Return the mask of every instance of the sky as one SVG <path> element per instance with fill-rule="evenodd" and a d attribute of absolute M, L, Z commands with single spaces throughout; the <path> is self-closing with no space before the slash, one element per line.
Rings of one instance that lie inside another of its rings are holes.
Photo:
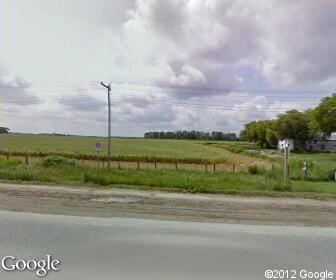
<path fill-rule="evenodd" d="M 336 2 L 332 0 L 311 1 L 303 0 L 230 0 L 70 0 L 0 0 L 0 126 L 10 127 L 11 131 L 38 133 L 59 133 L 104 136 L 107 130 L 107 92 L 99 82 L 112 83 L 112 135 L 117 136 L 142 136 L 145 131 L 176 130 L 193 130 L 239 132 L 248 121 L 272 118 L 290 109 L 304 110 L 316 105 L 323 96 L 329 95 L 335 91 L 336 73 Z"/>

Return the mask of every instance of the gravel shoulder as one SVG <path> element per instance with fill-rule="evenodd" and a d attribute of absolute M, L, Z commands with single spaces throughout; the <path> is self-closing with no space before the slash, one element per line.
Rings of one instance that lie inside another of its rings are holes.
<path fill-rule="evenodd" d="M 196 194 L 168 193 L 156 191 L 127 190 L 118 188 L 108 189 L 102 189 L 83 187 L 71 187 L 9 184 L 0 184 L 0 210 L 38 213 L 96 217 L 122 217 L 143 218 L 167 220 L 207 222 L 250 224 L 290 225 L 336 227 L 336 200 L 318 200 L 294 198 L 277 198 L 243 197 L 218 195 Z"/>

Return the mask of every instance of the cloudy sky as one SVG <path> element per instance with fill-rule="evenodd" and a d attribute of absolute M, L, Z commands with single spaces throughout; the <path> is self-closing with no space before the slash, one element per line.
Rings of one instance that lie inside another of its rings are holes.
<path fill-rule="evenodd" d="M 272 117 L 293 107 L 302 110 L 315 105 L 321 97 L 332 93 L 336 87 L 336 3 L 332 0 L 311 1 L 303 0 L 164 0 L 7 0 L 0 0 L 0 126 L 10 127 L 12 131 L 27 132 L 51 132 L 90 135 L 106 135 L 106 90 L 99 85 L 99 81 L 112 82 L 112 135 L 125 136 L 140 136 L 147 130 L 172 130 L 185 129 L 239 131 L 247 121 Z"/>

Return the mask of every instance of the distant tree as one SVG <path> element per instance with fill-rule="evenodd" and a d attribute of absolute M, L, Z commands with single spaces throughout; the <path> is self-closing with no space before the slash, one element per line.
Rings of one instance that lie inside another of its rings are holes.
<path fill-rule="evenodd" d="M 0 127 L 0 134 L 4 134 L 9 133 L 10 129 L 6 127 Z"/>
<path fill-rule="evenodd" d="M 278 116 L 277 124 L 277 128 L 276 128 L 278 136 L 281 139 L 287 138 L 295 140 L 298 144 L 304 144 L 309 138 L 310 140 L 311 134 L 309 124 L 309 114 L 305 112 L 300 112 L 297 110 L 292 110 Z"/>
<path fill-rule="evenodd" d="M 210 133 L 208 132 L 201 131 L 197 131 L 193 130 L 194 131 L 170 131 L 164 132 L 166 131 L 154 132 L 156 131 L 151 132 L 147 132 L 144 134 L 144 138 L 148 138 L 148 139 L 152 138 L 154 139 L 158 138 L 163 139 L 181 139 L 202 140 L 226 140 L 231 141 L 238 140 L 237 134 L 233 133 L 225 133 L 217 131 L 214 131 Z"/>
<path fill-rule="evenodd" d="M 318 106 L 313 110 L 309 114 L 311 118 L 310 121 L 310 126 L 311 130 L 315 133 L 321 132 L 325 134 L 326 135 L 330 136 L 331 133 L 336 132 L 336 94 L 335 92 L 332 96 L 324 98 Z"/>
<path fill-rule="evenodd" d="M 277 146 L 278 138 L 276 132 L 276 122 L 273 120 L 266 120 L 264 121 L 257 121 L 251 122 L 245 125 L 245 127 L 243 131 L 241 131 L 240 136 L 243 140 L 245 140 L 257 143 L 260 147 L 265 148 L 274 148 Z"/>

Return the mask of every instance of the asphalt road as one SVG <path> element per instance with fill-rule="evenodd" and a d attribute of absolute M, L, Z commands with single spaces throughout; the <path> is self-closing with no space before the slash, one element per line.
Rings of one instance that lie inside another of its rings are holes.
<path fill-rule="evenodd" d="M 46 279 L 78 280 L 115 279 L 119 280 L 132 279 L 175 280 L 222 279 L 239 280 L 254 279 L 258 280 L 265 279 L 264 275 L 265 269 L 280 269 L 321 271 L 327 269 L 336 273 L 336 229 L 300 227 L 236 225 L 146 220 L 122 218 L 92 218 L 7 212 L 0 212 L 0 258 L 9 255 L 25 259 L 42 259 L 48 254 L 62 261 L 61 271 L 49 274 Z M 5 272 L 0 268 L 0 280 L 39 279 L 36 275 L 30 272 Z"/>

